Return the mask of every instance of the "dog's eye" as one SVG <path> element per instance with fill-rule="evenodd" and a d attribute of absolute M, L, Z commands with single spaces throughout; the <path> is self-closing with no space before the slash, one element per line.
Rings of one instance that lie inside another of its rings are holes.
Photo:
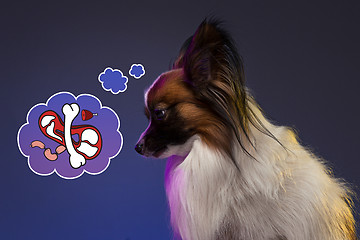
<path fill-rule="evenodd" d="M 154 115 L 157 121 L 158 120 L 163 120 L 165 116 L 166 110 L 164 109 L 155 109 L 154 111 Z"/>

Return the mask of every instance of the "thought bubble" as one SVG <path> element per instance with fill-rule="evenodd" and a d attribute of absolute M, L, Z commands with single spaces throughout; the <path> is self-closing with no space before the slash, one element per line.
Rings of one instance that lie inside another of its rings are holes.
<path fill-rule="evenodd" d="M 101 101 L 95 96 L 88 94 L 82 94 L 76 97 L 72 93 L 66 92 L 60 92 L 51 96 L 46 103 L 39 103 L 32 107 L 28 112 L 25 125 L 24 123 L 19 130 L 17 138 L 19 150 L 27 158 L 29 167 L 34 173 L 44 176 L 50 175 L 54 172 L 61 177 L 67 179 L 73 179 L 79 177 L 85 172 L 92 175 L 100 174 L 108 168 L 110 161 L 120 153 L 123 143 L 123 137 L 119 130 L 120 126 L 120 121 L 116 113 L 110 108 L 102 105 Z"/>
<path fill-rule="evenodd" d="M 109 67 L 107 67 L 103 72 L 99 74 L 98 79 L 102 84 L 103 89 L 106 91 L 111 91 L 111 93 L 116 94 L 123 92 L 127 89 L 127 85 L 128 79 L 121 71 L 117 69 L 113 69 Z"/>
<path fill-rule="evenodd" d="M 129 73 L 130 75 L 137 79 L 141 78 L 144 74 L 145 76 L 145 69 L 143 65 L 141 64 L 132 64 L 131 69 L 130 67 Z"/>

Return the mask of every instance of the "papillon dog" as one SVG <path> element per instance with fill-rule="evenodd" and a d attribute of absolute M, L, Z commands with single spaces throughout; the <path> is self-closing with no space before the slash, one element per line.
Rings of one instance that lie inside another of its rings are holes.
<path fill-rule="evenodd" d="M 238 54 L 234 42 L 218 21 L 205 19 L 200 25 L 193 36 L 188 39 L 181 48 L 180 53 L 170 70 L 160 75 L 145 93 L 145 113 L 149 121 L 148 127 L 142 134 L 135 148 L 137 152 L 147 157 L 168 158 L 165 175 L 165 185 L 170 211 L 170 217 L 175 239 L 192 240 L 234 239 L 253 240 L 329 240 L 356 239 L 351 193 L 346 183 L 334 177 L 321 159 L 299 143 L 296 135 L 291 128 L 275 125 L 268 120 L 244 84 L 244 71 L 242 60 Z"/>

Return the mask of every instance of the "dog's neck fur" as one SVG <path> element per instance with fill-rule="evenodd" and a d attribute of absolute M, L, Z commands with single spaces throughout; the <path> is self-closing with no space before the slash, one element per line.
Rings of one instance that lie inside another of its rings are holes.
<path fill-rule="evenodd" d="M 340 218 L 346 218 L 348 208 L 342 199 L 346 194 L 338 182 L 327 175 L 324 167 L 311 154 L 298 144 L 294 135 L 290 130 L 284 127 L 277 127 L 265 120 L 258 109 L 253 109 L 267 127 L 284 145 L 282 146 L 274 140 L 252 128 L 251 136 L 257 151 L 248 151 L 257 159 L 255 160 L 243 152 L 240 147 L 236 147 L 234 153 L 240 172 L 226 155 L 209 148 L 199 137 L 194 140 L 190 153 L 185 157 L 172 156 L 168 159 L 165 176 L 165 185 L 171 213 L 171 221 L 175 234 L 175 238 L 180 237 L 185 240 L 224 239 L 346 239 L 346 232 L 337 227 L 333 227 Z M 336 206 L 341 216 L 334 218 L 335 210 L 329 210 L 328 206 Z M 322 195 L 325 189 L 329 195 Z"/>
<path fill-rule="evenodd" d="M 166 189 L 171 212 L 171 221 L 175 231 L 173 231 L 184 238 L 193 240 L 198 239 L 231 239 L 235 237 L 233 230 L 240 231 L 239 226 L 243 227 L 244 236 L 251 236 L 251 239 L 267 239 L 264 234 L 274 235 L 273 231 L 265 221 L 261 224 L 263 228 L 267 225 L 269 229 L 264 230 L 254 229 L 246 229 L 246 226 L 255 226 L 261 219 L 261 210 L 264 206 L 257 206 L 260 202 L 253 199 L 265 195 L 269 195 L 269 197 L 276 197 L 277 191 L 271 188 L 271 183 L 266 181 L 277 176 L 268 176 L 259 177 L 249 172 L 245 173 L 240 176 L 233 164 L 226 156 L 211 149 L 199 139 L 194 141 L 192 150 L 186 158 L 175 156 L 168 159 L 166 174 Z M 254 168 L 253 171 L 247 169 L 251 166 L 245 166 L 248 171 L 263 174 Z M 240 211 L 241 206 L 238 205 L 246 202 L 247 206 Z M 275 173 L 270 171 L 262 173 L 266 175 L 272 175 Z M 247 165 L 256 165 L 246 162 Z M 248 234 L 244 232 L 254 231 Z M 242 219 L 242 223 L 237 222 Z"/>
<path fill-rule="evenodd" d="M 171 221 L 176 234 L 180 235 L 183 239 L 230 239 L 234 237 L 238 238 L 238 234 L 234 235 L 233 230 L 240 231 L 239 224 L 244 228 L 242 236 L 250 236 L 254 239 L 260 239 L 275 235 L 274 231 L 264 222 L 261 227 L 270 229 L 247 229 L 247 226 L 255 226 L 257 222 L 262 221 L 260 216 L 262 207 L 258 208 L 259 201 L 254 201 L 254 198 L 266 195 L 270 199 L 276 197 L 280 186 L 281 173 L 275 169 L 269 170 L 268 164 L 265 166 L 252 159 L 241 150 L 240 146 L 235 147 L 234 155 L 240 167 L 241 174 L 227 155 L 210 148 L 198 137 L 193 143 L 190 153 L 185 157 L 174 156 L 168 159 L 165 177 L 166 189 L 171 212 Z M 247 206 L 241 212 L 239 204 L 246 202 Z M 245 222 L 239 223 L 239 219 Z M 257 152 L 249 151 L 253 154 Z M 274 185 L 279 186 L 274 189 Z"/>
<path fill-rule="evenodd" d="M 218 171 L 218 161 L 224 161 L 221 155 L 216 155 L 202 143 L 200 139 L 194 141 L 192 149 L 188 156 L 184 159 L 180 157 L 173 157 L 168 159 L 166 174 L 166 189 L 171 211 L 171 223 L 178 229 L 173 229 L 185 239 L 192 239 L 196 236 L 197 239 L 204 237 L 204 239 L 213 239 L 212 232 L 208 229 L 218 229 L 218 223 L 223 220 L 227 205 L 224 199 L 219 199 L 216 195 L 221 196 L 221 191 L 227 191 L 222 187 L 228 185 L 222 183 L 226 180 L 226 176 L 222 176 L 222 173 Z"/>

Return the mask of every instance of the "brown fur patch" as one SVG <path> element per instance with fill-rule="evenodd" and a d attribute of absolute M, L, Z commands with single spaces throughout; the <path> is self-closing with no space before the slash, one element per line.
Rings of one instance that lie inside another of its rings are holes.
<path fill-rule="evenodd" d="M 192 97 L 191 93 L 187 90 L 185 85 L 183 81 L 184 75 L 182 69 L 177 69 L 162 74 L 155 82 L 150 88 L 147 95 L 147 106 L 151 111 L 157 107 L 165 108 L 176 103 L 181 102 Z"/>

